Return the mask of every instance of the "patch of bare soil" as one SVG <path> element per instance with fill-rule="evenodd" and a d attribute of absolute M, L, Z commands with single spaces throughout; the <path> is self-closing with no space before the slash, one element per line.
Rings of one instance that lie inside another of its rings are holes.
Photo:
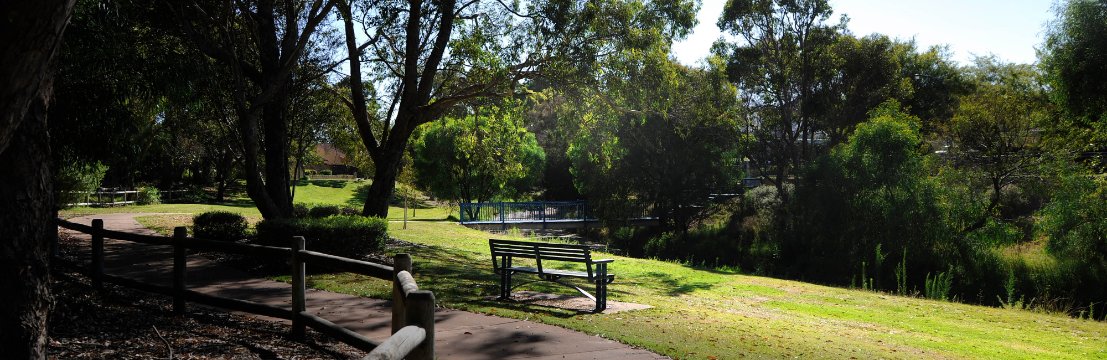
<path fill-rule="evenodd" d="M 96 291 L 91 285 L 91 281 L 73 266 L 81 254 L 72 241 L 62 239 L 59 246 L 61 261 L 55 261 L 52 288 L 55 304 L 49 323 L 48 352 L 51 359 L 202 359 L 210 358 L 229 359 L 345 359 L 362 357 L 365 353 L 309 330 L 304 343 L 289 338 L 289 326 L 190 304 L 188 315 L 171 315 L 171 298 L 112 285 L 105 285 L 104 291 Z"/>

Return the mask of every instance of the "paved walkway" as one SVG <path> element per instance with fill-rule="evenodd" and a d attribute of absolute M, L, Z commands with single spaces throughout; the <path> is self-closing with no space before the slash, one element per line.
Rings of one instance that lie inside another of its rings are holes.
<path fill-rule="evenodd" d="M 666 357 L 603 338 L 544 324 L 446 309 L 436 309 L 436 353 L 440 359 L 637 359 L 649 360 L 666 359 Z M 187 282 L 189 289 L 212 295 L 241 299 L 283 307 L 291 307 L 290 287 L 285 283 L 256 278 L 244 272 L 195 255 L 189 257 Z M 391 313 L 388 301 L 309 289 L 307 296 L 308 311 L 373 339 L 382 341 L 389 336 Z M 172 262 L 171 248 L 108 239 L 105 243 L 105 272 L 157 284 L 170 285 Z M 103 218 L 106 229 L 136 233 L 156 234 L 135 221 L 134 217 L 143 214 L 107 214 L 75 218 L 69 221 L 90 225 L 92 218 Z"/>

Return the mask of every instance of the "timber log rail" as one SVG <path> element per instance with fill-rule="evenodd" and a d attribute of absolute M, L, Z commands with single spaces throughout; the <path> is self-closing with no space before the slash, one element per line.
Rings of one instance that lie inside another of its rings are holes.
<path fill-rule="evenodd" d="M 194 238 L 188 238 L 186 227 L 175 227 L 173 237 L 145 235 L 105 230 L 101 219 L 94 219 L 90 226 L 57 219 L 60 227 L 91 235 L 92 241 L 92 254 L 89 272 L 94 286 L 101 290 L 105 281 L 119 285 L 173 297 L 173 312 L 184 314 L 186 301 L 277 318 L 292 320 L 292 337 L 302 339 L 307 326 L 356 348 L 370 352 L 364 359 L 405 359 L 429 360 L 434 358 L 434 296 L 432 292 L 419 289 L 411 274 L 412 262 L 409 254 L 399 254 L 394 257 L 395 267 L 335 256 L 306 250 L 304 238 L 299 236 L 293 237 L 293 248 L 274 247 Z M 393 281 L 392 324 L 393 335 L 383 342 L 376 342 L 306 311 L 305 263 L 310 263 L 333 269 Z M 291 258 L 292 292 L 292 310 L 243 300 L 213 296 L 186 289 L 186 254 L 188 249 L 210 250 L 246 254 L 255 256 Z M 150 284 L 104 273 L 104 238 L 173 247 L 172 287 Z"/>

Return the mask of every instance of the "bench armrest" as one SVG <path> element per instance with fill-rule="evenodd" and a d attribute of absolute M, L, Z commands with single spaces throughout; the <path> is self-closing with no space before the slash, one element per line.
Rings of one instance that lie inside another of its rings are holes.
<path fill-rule="evenodd" d="M 593 260 L 590 262 L 594 264 L 607 263 L 611 263 L 615 260 L 613 259 L 595 259 L 597 260 Z"/>

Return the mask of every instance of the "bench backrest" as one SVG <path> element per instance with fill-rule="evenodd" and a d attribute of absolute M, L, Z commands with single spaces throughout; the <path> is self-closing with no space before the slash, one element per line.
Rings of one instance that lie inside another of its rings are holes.
<path fill-rule="evenodd" d="M 580 245 L 536 242 L 490 239 L 489 243 L 494 267 L 498 269 L 502 265 L 496 259 L 503 257 L 536 259 L 539 271 L 541 271 L 543 260 L 584 263 L 588 265 L 588 272 L 591 277 L 591 260 L 590 248 L 585 245 Z"/>

